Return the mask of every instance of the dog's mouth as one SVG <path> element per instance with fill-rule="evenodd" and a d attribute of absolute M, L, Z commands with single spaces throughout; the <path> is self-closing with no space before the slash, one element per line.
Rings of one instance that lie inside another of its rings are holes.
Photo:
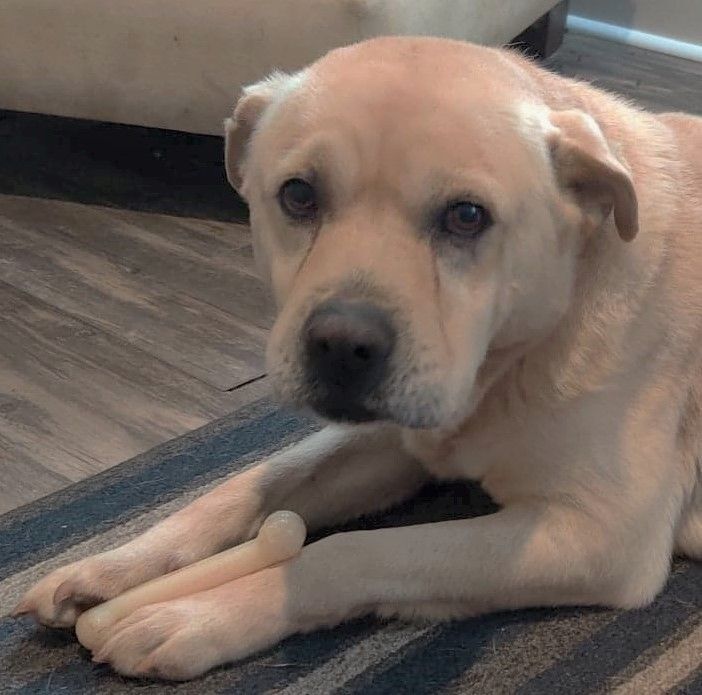
<path fill-rule="evenodd" d="M 363 404 L 350 401 L 346 402 L 341 402 L 332 398 L 318 398 L 311 398 L 308 404 L 311 409 L 320 416 L 333 422 L 358 424 L 379 421 L 384 419 L 379 412 L 373 410 L 367 407 Z"/>
<path fill-rule="evenodd" d="M 292 405 L 313 411 L 316 415 L 333 422 L 355 424 L 378 422 L 391 423 L 408 429 L 430 429 L 441 426 L 447 415 L 443 410 L 442 389 L 436 385 L 423 387 L 405 380 L 388 378 L 369 392 L 348 392 L 328 391 L 318 383 L 310 382 L 300 392 Z"/>
<path fill-rule="evenodd" d="M 297 379 L 290 380 L 285 377 L 285 372 L 273 381 L 277 398 L 291 408 L 311 412 L 328 421 L 340 423 L 357 424 L 380 422 L 391 423 L 407 429 L 432 429 L 452 420 L 452 413 L 446 410 L 447 400 L 441 384 L 418 380 L 411 367 L 399 372 L 391 371 L 386 378 L 379 380 L 371 390 L 349 388 L 343 389 L 329 389 L 326 384 L 315 378 L 314 374 L 300 370 Z"/>

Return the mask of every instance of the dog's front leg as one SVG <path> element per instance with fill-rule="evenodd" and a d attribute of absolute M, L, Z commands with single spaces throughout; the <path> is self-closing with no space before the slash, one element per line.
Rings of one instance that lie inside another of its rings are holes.
<path fill-rule="evenodd" d="M 337 534 L 310 545 L 295 560 L 190 597 L 141 609 L 117 625 L 98 657 L 126 675 L 155 675 L 179 679 L 193 677 L 221 663 L 241 659 L 291 634 L 333 625 L 350 617 L 370 612 L 438 617 L 479 614 L 485 611 L 547 605 L 598 604 L 635 607 L 651 599 L 664 582 L 668 567 L 651 558 L 661 550 L 651 548 L 651 539 L 640 538 L 637 543 L 623 526 L 614 527 L 576 507 L 546 501 L 521 504 L 481 518 L 408 527 Z"/>
<path fill-rule="evenodd" d="M 57 626 L 71 626 L 85 606 L 114 596 L 149 579 L 208 556 L 255 535 L 265 516 L 278 509 L 291 509 L 300 513 L 311 528 L 340 521 L 389 505 L 406 497 L 416 490 L 426 477 L 419 464 L 402 449 L 398 429 L 381 426 L 352 427 L 330 426 L 263 462 L 244 471 L 124 545 L 60 568 L 44 578 L 28 591 L 18 606 L 17 613 L 31 613 L 42 623 Z"/>
<path fill-rule="evenodd" d="M 506 507 L 497 513 L 473 519 L 389 529 L 336 534 L 310 546 L 281 573 L 281 583 L 287 587 L 285 617 L 296 631 L 333 623 L 362 611 L 434 616 L 481 614 L 488 611 L 550 605 L 600 605 L 634 607 L 647 604 L 661 588 L 668 575 L 672 540 L 669 532 L 647 536 L 639 534 L 640 524 L 630 525 L 614 515 L 600 519 L 586 510 L 559 502 L 533 501 Z"/>

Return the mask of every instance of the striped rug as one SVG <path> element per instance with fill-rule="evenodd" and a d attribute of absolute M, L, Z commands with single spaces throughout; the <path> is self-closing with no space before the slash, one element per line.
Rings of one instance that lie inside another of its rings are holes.
<path fill-rule="evenodd" d="M 314 693 L 374 694 L 407 693 L 616 693 L 620 695 L 655 693 L 702 693 L 702 566 L 678 561 L 664 593 L 648 609 L 628 612 L 586 609 L 546 609 L 497 614 L 453 623 L 412 625 L 365 619 L 331 630 L 290 638 L 273 649 L 237 665 L 216 670 L 196 682 L 175 685 L 122 679 L 103 665 L 94 665 L 69 631 L 42 630 L 26 620 L 15 621 L 6 616 L 25 588 L 48 571 L 71 560 L 118 545 L 253 461 L 306 435 L 315 426 L 303 419 L 261 403 L 153 450 L 91 479 L 0 518 L 0 616 L 0 693 L 281 693 L 299 695 Z M 427 487 L 416 499 L 384 515 L 363 520 L 357 526 L 397 525 L 489 513 L 494 507 L 476 487 L 457 485 Z"/>

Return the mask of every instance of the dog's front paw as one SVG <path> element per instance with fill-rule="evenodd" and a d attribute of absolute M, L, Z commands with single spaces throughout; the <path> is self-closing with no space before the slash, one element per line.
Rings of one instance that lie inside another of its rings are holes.
<path fill-rule="evenodd" d="M 128 676 L 160 678 L 170 680 L 187 680 L 196 677 L 217 666 L 244 658 L 275 643 L 294 631 L 284 616 L 279 569 L 275 568 L 245 577 L 208 591 L 175 600 L 143 607 L 114 625 L 107 635 L 107 640 L 94 654 L 94 661 L 110 664 L 118 673 Z"/>
<path fill-rule="evenodd" d="M 170 680 L 187 680 L 198 676 L 217 665 L 228 660 L 222 646 L 218 641 L 220 631 L 216 615 L 210 615 L 198 601 L 188 598 L 143 607 L 115 625 L 102 648 L 97 650 L 93 658 L 95 662 L 108 663 L 119 673 L 126 676 L 160 678 Z"/>
<path fill-rule="evenodd" d="M 40 623 L 53 627 L 70 627 L 74 625 L 79 615 L 86 609 L 166 571 L 165 559 L 154 554 L 140 554 L 127 547 L 122 547 L 72 563 L 53 571 L 28 590 L 14 610 L 14 616 L 31 615 Z"/>

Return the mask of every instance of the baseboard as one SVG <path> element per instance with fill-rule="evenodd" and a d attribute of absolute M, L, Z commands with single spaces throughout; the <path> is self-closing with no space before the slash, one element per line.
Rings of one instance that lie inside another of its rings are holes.
<path fill-rule="evenodd" d="M 702 63 L 702 45 L 694 44 L 611 24 L 590 19 L 575 15 L 568 15 L 566 27 L 576 33 L 580 33 L 594 36 L 608 40 L 654 51 Z"/>

